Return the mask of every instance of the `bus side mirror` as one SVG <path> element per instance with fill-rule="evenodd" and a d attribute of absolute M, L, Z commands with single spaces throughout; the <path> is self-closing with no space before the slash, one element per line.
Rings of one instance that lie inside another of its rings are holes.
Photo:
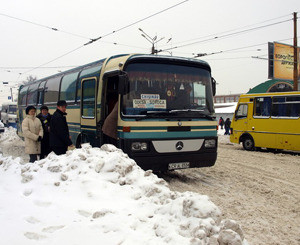
<path fill-rule="evenodd" d="M 211 80 L 212 80 L 212 91 L 214 97 L 216 94 L 216 81 L 213 77 Z"/>
<path fill-rule="evenodd" d="M 126 73 L 124 74 L 119 75 L 118 93 L 122 95 L 124 95 L 128 93 L 129 91 L 129 82 L 127 74 Z"/>

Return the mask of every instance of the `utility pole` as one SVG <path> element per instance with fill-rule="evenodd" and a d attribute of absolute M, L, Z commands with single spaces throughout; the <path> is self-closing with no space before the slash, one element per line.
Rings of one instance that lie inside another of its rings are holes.
<path fill-rule="evenodd" d="M 11 100 L 13 103 L 13 98 L 12 87 L 10 87 L 11 95 Z"/>
<path fill-rule="evenodd" d="M 298 60 L 297 43 L 297 12 L 295 12 L 293 13 L 294 17 L 293 19 L 294 23 L 294 72 L 293 76 L 294 84 L 294 90 L 297 91 L 298 91 Z"/>

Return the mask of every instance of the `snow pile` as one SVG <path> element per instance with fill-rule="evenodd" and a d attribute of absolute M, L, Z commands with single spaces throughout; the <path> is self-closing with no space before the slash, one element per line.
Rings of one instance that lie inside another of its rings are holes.
<path fill-rule="evenodd" d="M 0 127 L 4 127 L 4 125 L 0 119 Z"/>
<path fill-rule="evenodd" d="M 4 155 L 11 156 L 20 157 L 24 159 L 28 159 L 29 158 L 27 154 L 25 154 L 25 148 L 24 141 L 17 135 L 16 130 L 15 128 L 11 127 L 7 128 L 6 127 L 4 132 L 0 134 L 0 152 L 2 152 L 6 154 Z"/>
<path fill-rule="evenodd" d="M 66 155 L 58 156 L 52 153 L 45 159 L 32 163 L 20 164 L 20 158 L 5 157 L 0 154 L 0 228 L 1 243 L 6 244 L 168 244 L 200 244 L 221 245 L 230 244 L 235 245 L 246 244 L 241 228 L 237 223 L 231 220 L 221 220 L 219 209 L 205 196 L 190 192 L 181 193 L 170 191 L 166 182 L 155 175 L 150 171 L 144 171 L 137 166 L 135 162 L 120 150 L 111 145 L 105 145 L 98 149 L 87 144 L 81 149 L 68 151 Z"/>

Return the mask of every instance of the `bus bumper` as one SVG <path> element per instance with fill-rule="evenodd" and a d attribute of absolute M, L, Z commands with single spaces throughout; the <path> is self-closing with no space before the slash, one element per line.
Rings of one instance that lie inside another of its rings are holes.
<path fill-rule="evenodd" d="M 214 165 L 217 159 L 217 152 L 208 152 L 204 153 L 197 153 L 195 154 L 191 153 L 179 155 L 178 154 L 174 155 L 152 156 L 131 156 L 142 169 L 146 170 L 151 169 L 154 171 L 164 171 L 169 170 L 169 164 L 175 163 L 188 162 L 189 164 L 189 168 L 191 168 L 210 167 Z"/>

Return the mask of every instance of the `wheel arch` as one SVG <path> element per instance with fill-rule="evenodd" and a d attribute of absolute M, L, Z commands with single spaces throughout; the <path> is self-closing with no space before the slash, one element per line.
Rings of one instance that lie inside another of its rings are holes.
<path fill-rule="evenodd" d="M 247 137 L 252 139 L 254 143 L 255 143 L 254 139 L 250 133 L 246 132 L 247 133 L 244 133 L 240 136 L 239 141 L 239 143 L 243 142 L 245 138 L 246 140 Z"/>

